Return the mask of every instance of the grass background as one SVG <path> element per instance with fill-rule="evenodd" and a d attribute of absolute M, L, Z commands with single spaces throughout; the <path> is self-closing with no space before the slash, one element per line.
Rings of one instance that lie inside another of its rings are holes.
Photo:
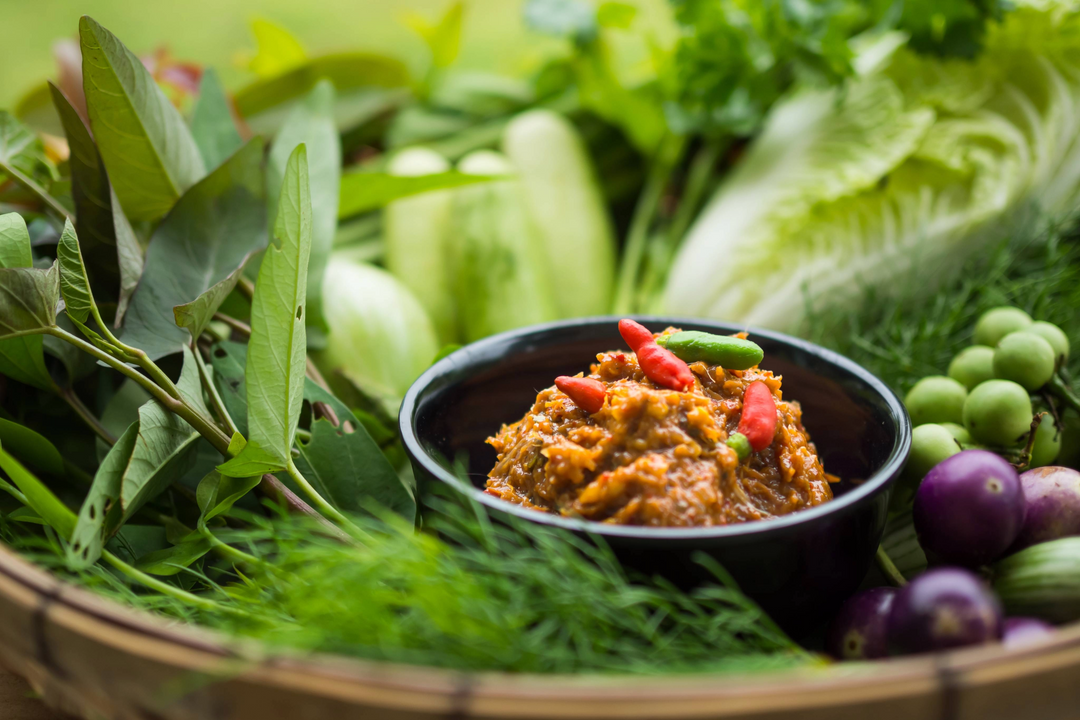
<path fill-rule="evenodd" d="M 238 63 L 238 56 L 255 48 L 249 25 L 254 18 L 263 18 L 289 29 L 312 54 L 333 50 L 366 49 L 396 56 L 418 69 L 425 67 L 426 51 L 421 41 L 400 20 L 409 10 L 435 18 L 450 4 L 450 0 L 320 0 L 311 3 L 294 0 L 183 0 L 176 2 L 133 0 L 0 0 L 0 108 L 12 107 L 23 93 L 55 73 L 51 47 L 58 38 L 77 37 L 78 18 L 87 13 L 108 28 L 137 53 L 146 53 L 164 44 L 177 57 L 217 67 L 228 87 L 237 88 L 252 76 Z M 533 69 L 557 43 L 528 33 L 522 22 L 522 0 L 467 0 L 459 66 L 517 75 Z M 666 16 L 665 0 L 637 0 L 641 22 L 652 28 L 664 24 Z"/>

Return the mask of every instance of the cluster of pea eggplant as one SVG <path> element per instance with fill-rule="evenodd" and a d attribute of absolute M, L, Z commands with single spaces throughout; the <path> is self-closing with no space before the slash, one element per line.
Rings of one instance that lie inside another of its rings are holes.
<path fill-rule="evenodd" d="M 1051 323 L 1037 322 L 1017 308 L 997 308 L 983 315 L 975 329 L 976 345 L 957 354 L 946 376 L 923 378 L 904 398 L 914 425 L 912 456 L 893 498 L 893 517 L 910 523 L 925 572 L 905 578 L 882 548 L 878 561 L 897 587 L 876 587 L 853 596 L 841 609 L 830 628 L 826 650 L 839 659 L 871 659 L 999 642 L 1011 647 L 1041 640 L 1053 634 L 1055 625 L 1080 619 L 1080 471 L 1053 465 L 1061 453 L 1065 412 L 1079 409 L 1065 370 L 1070 345 L 1065 333 Z"/>

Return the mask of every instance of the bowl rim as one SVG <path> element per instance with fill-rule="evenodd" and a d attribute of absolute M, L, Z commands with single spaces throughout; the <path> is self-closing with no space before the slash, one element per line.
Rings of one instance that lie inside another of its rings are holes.
<path fill-rule="evenodd" d="M 649 315 L 605 315 L 570 319 L 523 327 L 490 336 L 464 346 L 437 361 L 409 386 L 400 408 L 398 425 L 404 447 L 411 460 L 420 464 L 427 473 L 486 507 L 530 522 L 604 537 L 644 540 L 693 540 L 749 537 L 809 524 L 827 516 L 845 514 L 864 499 L 879 492 L 899 475 L 910 451 L 912 428 L 905 406 L 895 392 L 869 371 L 846 357 L 814 343 L 782 333 L 741 324 L 702 318 Z M 433 383 L 451 372 L 468 372 L 479 360 L 490 361 L 490 355 L 484 352 L 513 341 L 548 332 L 617 322 L 625 316 L 644 324 L 669 326 L 694 325 L 712 327 L 719 331 L 742 330 L 815 356 L 854 375 L 884 400 L 898 422 L 892 449 L 883 464 L 857 487 L 826 503 L 779 517 L 724 525 L 685 527 L 656 527 L 615 524 L 566 517 L 534 510 L 491 496 L 469 483 L 465 483 L 431 456 L 420 440 L 416 424 L 419 401 Z"/>

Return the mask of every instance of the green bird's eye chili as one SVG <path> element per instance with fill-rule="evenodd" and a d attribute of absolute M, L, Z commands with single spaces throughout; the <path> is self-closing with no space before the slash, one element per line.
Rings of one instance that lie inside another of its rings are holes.
<path fill-rule="evenodd" d="M 694 384 L 694 376 L 685 362 L 666 349 L 658 345 L 649 331 L 637 322 L 629 319 L 624 319 L 619 322 L 620 334 L 637 356 L 639 365 L 646 376 L 656 384 L 674 390 L 684 391 Z"/>
<path fill-rule="evenodd" d="M 744 395 L 742 413 L 737 432 L 745 437 L 754 451 L 763 450 L 771 444 L 776 433 L 777 419 L 777 407 L 771 391 L 765 383 L 760 381 L 755 381 L 746 388 Z"/>
<path fill-rule="evenodd" d="M 731 434 L 726 443 L 730 447 L 735 450 L 740 461 L 746 459 L 752 451 L 750 443 L 746 436 L 738 432 Z"/>
<path fill-rule="evenodd" d="M 747 370 L 759 364 L 764 356 L 762 348 L 755 343 L 742 338 L 718 335 L 696 331 L 684 331 L 657 338 L 657 344 L 669 350 L 679 358 L 689 363 L 702 361 L 709 365 L 715 365 L 734 370 Z"/>
<path fill-rule="evenodd" d="M 577 405 L 590 414 L 598 412 L 603 406 L 606 395 L 606 389 L 603 383 L 595 379 L 580 377 L 561 376 L 556 378 L 555 383 L 556 387 L 565 394 Z"/>

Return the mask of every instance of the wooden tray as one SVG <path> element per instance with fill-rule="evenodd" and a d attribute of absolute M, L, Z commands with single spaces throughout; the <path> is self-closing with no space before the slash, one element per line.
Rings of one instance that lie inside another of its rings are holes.
<path fill-rule="evenodd" d="M 55 708 L 92 720 L 317 720 L 467 718 L 733 718 L 821 720 L 883 720 L 921 718 L 987 720 L 1072 719 L 1080 717 L 1080 623 L 1066 628 L 1046 642 L 1010 652 L 997 645 L 919 658 L 748 675 L 626 676 L 552 676 L 473 673 L 354 660 L 326 655 L 270 655 L 260 645 L 177 624 L 116 604 L 62 582 L 0 545 L 0 664 L 23 676 Z"/>

